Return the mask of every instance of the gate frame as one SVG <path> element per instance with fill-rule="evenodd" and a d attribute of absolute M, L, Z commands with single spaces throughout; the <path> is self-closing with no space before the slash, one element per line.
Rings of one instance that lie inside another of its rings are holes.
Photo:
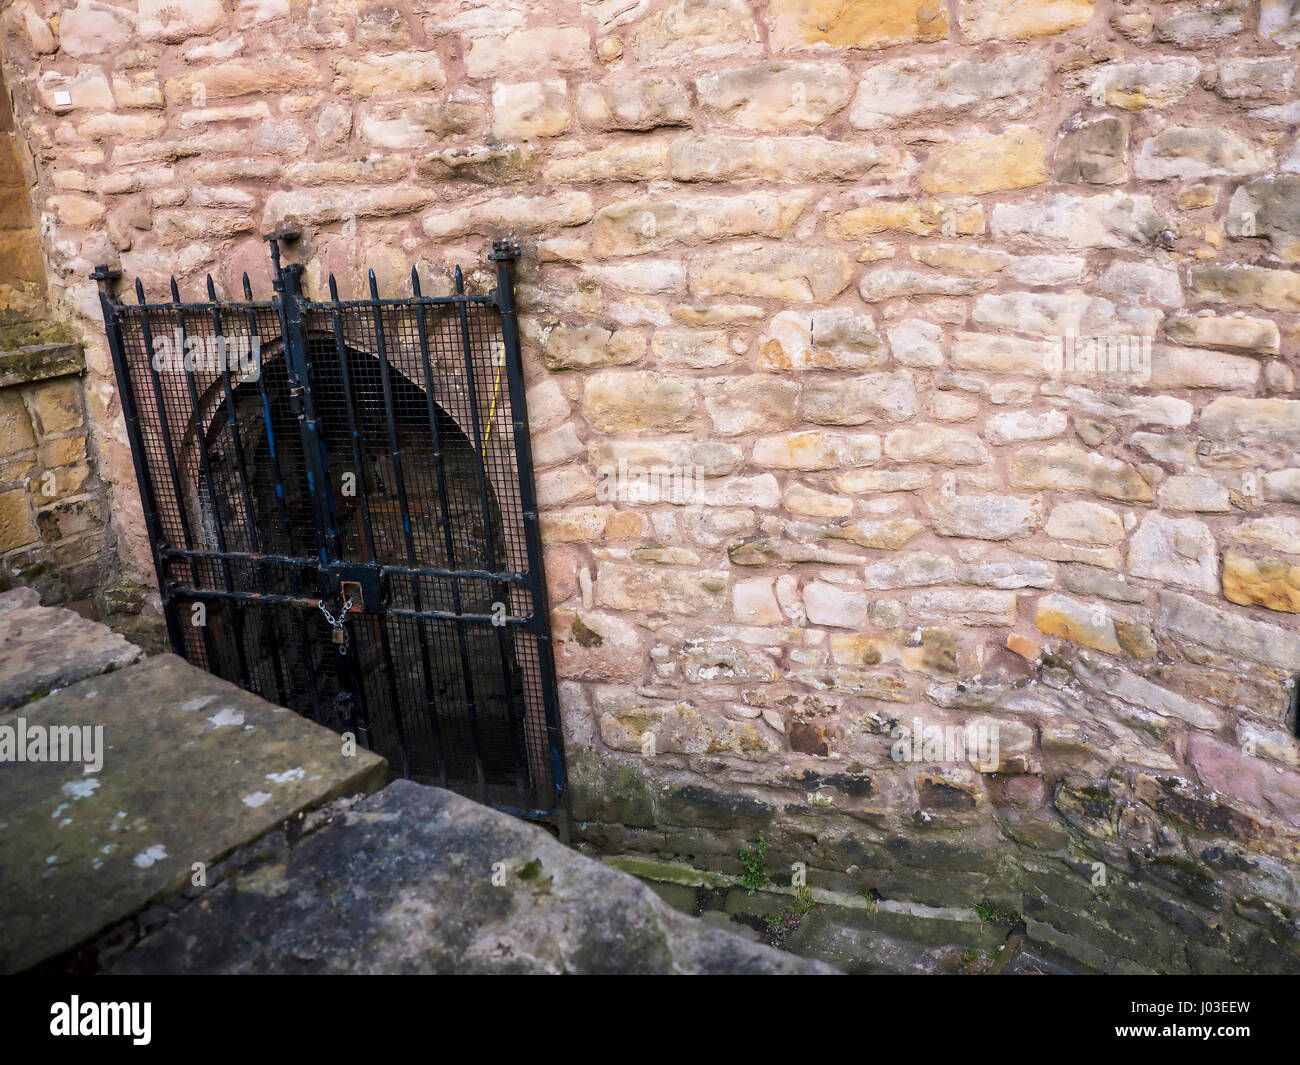
<path fill-rule="evenodd" d="M 552 786 L 552 806 L 543 809 L 491 804 L 497 809 L 527 819 L 555 823 L 562 841 L 568 838 L 567 775 L 536 492 L 514 284 L 514 267 L 521 249 L 515 241 L 496 240 L 488 259 L 496 264 L 496 284 L 484 302 L 498 310 L 512 424 L 512 433 L 527 572 L 517 583 L 530 594 L 531 614 L 516 621 L 535 638 L 541 693 L 542 724 Z M 380 562 L 354 563 L 342 559 L 338 522 L 328 475 L 324 440 L 319 430 L 314 403 L 311 356 L 302 313 L 307 300 L 301 289 L 302 265 L 282 263 L 280 241 L 298 240 L 298 233 L 278 231 L 267 235 L 274 273 L 271 305 L 278 316 L 291 410 L 298 424 L 312 505 L 313 536 L 319 559 L 261 556 L 264 560 L 315 566 L 321 599 L 337 596 L 342 569 L 370 570 L 377 581 L 384 567 Z M 106 331 L 171 650 L 182 657 L 188 657 L 177 605 L 180 598 L 239 599 L 232 593 L 184 586 L 169 577 L 165 558 L 171 546 L 163 529 L 155 486 L 150 472 L 121 323 L 132 308 L 115 300 L 115 287 L 123 275 L 119 269 L 101 263 L 89 276 L 97 283 Z M 348 684 L 356 708 L 361 711 L 362 685 L 351 656 L 340 655 L 339 685 Z M 177 310 L 231 307 L 218 300 L 209 274 L 207 304 L 183 304 L 173 278 L 169 305 Z M 301 607 L 316 607 L 320 601 L 282 595 L 249 593 L 249 598 Z M 383 305 L 415 308 L 431 301 L 417 294 L 412 297 L 383 299 Z M 163 432 L 167 461 L 173 471 L 178 470 L 169 435 Z M 369 271 L 371 301 L 378 301 L 374 272 Z M 145 302 L 140 280 L 135 285 L 141 305 Z M 457 296 L 465 296 L 457 267 Z M 245 302 L 253 301 L 244 275 Z M 387 418 L 392 419 L 391 397 L 386 397 Z M 178 497 L 177 506 L 183 509 L 187 501 Z"/>

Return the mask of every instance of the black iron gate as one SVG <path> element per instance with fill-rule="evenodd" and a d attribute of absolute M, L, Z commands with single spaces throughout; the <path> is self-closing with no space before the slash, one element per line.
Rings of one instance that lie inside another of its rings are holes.
<path fill-rule="evenodd" d="M 114 270 L 97 268 L 102 305 L 172 648 L 192 662 L 357 740 L 387 757 L 394 773 L 461 791 L 519 815 L 544 817 L 557 809 L 565 780 L 512 278 L 517 247 L 495 244 L 496 287 L 487 295 L 468 294 L 458 268 L 453 295 L 425 297 L 413 269 L 411 298 L 381 298 L 371 271 L 368 299 L 340 300 L 332 276 L 328 301 L 307 300 L 301 289 L 302 266 L 282 263 L 279 241 L 269 237 L 275 289 L 270 300 L 255 300 L 246 274 L 241 300 L 219 299 L 210 276 L 206 302 L 183 302 L 173 279 L 168 302 L 149 303 L 137 279 L 134 304 L 116 301 Z"/>

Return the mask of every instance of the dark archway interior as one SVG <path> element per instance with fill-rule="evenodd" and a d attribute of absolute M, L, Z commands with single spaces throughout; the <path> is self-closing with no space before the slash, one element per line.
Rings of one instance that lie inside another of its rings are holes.
<path fill-rule="evenodd" d="M 389 759 L 392 773 L 474 791 L 482 779 L 490 801 L 511 802 L 527 775 L 523 733 L 524 695 L 511 627 L 392 615 L 394 609 L 485 615 L 512 608 L 506 583 L 428 573 L 432 570 L 507 570 L 505 533 L 495 490 L 466 431 L 393 365 L 386 398 L 378 357 L 338 344 L 330 333 L 308 333 L 314 397 L 343 561 L 413 568 L 421 573 L 385 576 L 385 613 L 353 614 L 348 624 L 350 667 L 358 672 L 372 745 Z M 194 467 L 192 512 L 197 536 L 212 550 L 220 527 L 227 551 L 318 558 L 312 495 L 283 357 L 268 357 L 260 380 L 234 389 L 235 431 L 229 425 L 229 406 L 218 396 L 207 429 L 208 473 Z M 258 692 L 336 729 L 346 728 L 349 704 L 339 701 L 338 654 L 324 615 L 289 606 L 213 604 L 203 650 L 231 680 L 245 674 Z M 282 595 L 319 596 L 314 575 L 306 567 L 235 565 L 237 585 Z"/>

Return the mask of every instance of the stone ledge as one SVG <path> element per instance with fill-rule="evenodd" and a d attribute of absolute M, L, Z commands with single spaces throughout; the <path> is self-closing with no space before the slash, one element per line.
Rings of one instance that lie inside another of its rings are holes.
<path fill-rule="evenodd" d="M 62 376 L 78 375 L 84 372 L 85 360 L 82 345 L 78 343 L 50 343 L 0 351 L 0 388 L 20 385 Z"/>
<path fill-rule="evenodd" d="M 162 655 L 125 669 L 87 679 L 0 717 L 0 729 L 64 726 L 102 726 L 102 770 L 92 775 L 81 762 L 27 761 L 4 764 L 0 783 L 0 972 L 17 972 L 66 955 L 156 903 L 173 898 L 191 886 L 195 862 L 209 868 L 229 854 L 336 797 L 375 791 L 385 779 L 386 761 L 364 750 L 345 756 L 340 737 L 289 710 L 276 707 L 173 656 Z"/>
<path fill-rule="evenodd" d="M 104 626 L 66 609 L 40 606 L 40 595 L 33 589 L 21 586 L 0 595 L 0 711 L 20 706 L 89 677 L 125 667 L 142 658 L 142 650 Z"/>
<path fill-rule="evenodd" d="M 749 933 L 805 957 L 821 960 L 852 974 L 911 973 L 975 971 L 973 958 L 982 966 L 998 956 L 1012 922 L 1005 919 L 984 920 L 973 907 L 928 906 L 902 900 L 880 899 L 810 885 L 802 899 L 800 891 L 773 878 L 749 891 L 744 877 L 627 855 L 603 856 L 602 861 L 647 883 L 666 903 L 743 934 Z"/>
<path fill-rule="evenodd" d="M 399 780 L 380 793 L 351 806 L 338 820 L 299 841 L 285 856 L 223 882 L 121 958 L 109 971 L 125 973 L 567 973 L 576 974 L 831 973 L 830 967 L 760 945 L 677 912 L 637 880 L 565 847 L 539 828 L 442 790 Z"/>

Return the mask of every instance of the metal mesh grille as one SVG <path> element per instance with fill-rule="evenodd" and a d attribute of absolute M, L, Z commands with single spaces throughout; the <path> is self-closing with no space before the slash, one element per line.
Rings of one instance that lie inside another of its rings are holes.
<path fill-rule="evenodd" d="M 512 402 L 523 398 L 517 340 L 492 297 L 311 302 L 300 298 L 292 268 L 278 272 L 275 300 L 230 302 L 184 303 L 147 304 L 137 282 L 137 304 L 104 303 L 174 645 L 191 661 L 338 731 L 355 731 L 363 743 L 388 757 L 393 771 L 521 811 L 546 809 L 557 797 L 558 735 L 540 552 L 525 516 L 533 497 L 527 452 L 517 453 Z M 345 589 L 372 585 L 348 620 L 342 649 L 317 602 L 336 612 Z"/>

